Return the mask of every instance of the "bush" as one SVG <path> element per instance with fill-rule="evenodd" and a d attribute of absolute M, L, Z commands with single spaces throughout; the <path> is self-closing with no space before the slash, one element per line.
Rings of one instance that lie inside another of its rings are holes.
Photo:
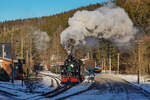
<path fill-rule="evenodd" d="M 10 78 L 6 71 L 2 68 L 0 68 L 0 81 L 9 81 L 10 79 Z"/>

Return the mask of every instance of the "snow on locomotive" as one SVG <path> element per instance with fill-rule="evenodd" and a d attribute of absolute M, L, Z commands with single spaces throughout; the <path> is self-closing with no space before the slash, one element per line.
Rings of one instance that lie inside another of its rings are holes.
<path fill-rule="evenodd" d="M 61 75 L 62 79 L 61 77 L 61 83 L 64 84 L 76 84 L 81 82 L 85 79 L 84 78 L 81 74 L 80 68 L 81 70 L 82 61 L 81 60 L 76 58 L 71 55 L 68 55 L 68 58 L 64 61 L 64 65 L 60 66 L 61 68 Z"/>

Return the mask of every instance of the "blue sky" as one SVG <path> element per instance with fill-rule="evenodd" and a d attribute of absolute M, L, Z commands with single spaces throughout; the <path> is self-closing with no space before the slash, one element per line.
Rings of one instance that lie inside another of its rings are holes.
<path fill-rule="evenodd" d="M 89 5 L 90 4 L 94 4 L 104 2 L 109 0 L 0 0 L 0 22 L 10 20 L 20 19 L 29 18 L 45 16 L 54 15 L 52 14 L 60 13 L 66 11 L 83 6 Z"/>

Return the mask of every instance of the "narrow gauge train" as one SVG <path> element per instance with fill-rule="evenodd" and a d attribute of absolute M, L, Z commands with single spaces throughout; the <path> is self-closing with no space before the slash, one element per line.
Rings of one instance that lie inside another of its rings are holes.
<path fill-rule="evenodd" d="M 102 71 L 102 67 L 99 67 L 95 66 L 94 69 L 95 74 L 96 73 L 100 73 Z"/>
<path fill-rule="evenodd" d="M 80 68 L 82 64 L 82 61 L 81 60 L 76 58 L 71 55 L 69 55 L 67 59 L 64 61 L 64 65 L 60 66 L 61 72 L 61 78 L 62 76 L 61 83 L 64 84 L 72 84 L 73 85 L 81 82 L 85 79 L 84 78 L 81 74 L 80 69 L 82 68 Z"/>

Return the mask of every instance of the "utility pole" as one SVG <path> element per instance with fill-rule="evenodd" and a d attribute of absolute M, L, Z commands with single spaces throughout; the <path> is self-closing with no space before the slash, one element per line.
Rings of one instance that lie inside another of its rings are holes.
<path fill-rule="evenodd" d="M 29 57 L 28 50 L 26 50 L 26 60 L 27 72 L 27 78 L 28 80 L 29 72 L 28 74 L 29 68 Z"/>
<path fill-rule="evenodd" d="M 141 50 L 141 46 L 143 43 L 143 41 L 142 40 L 138 40 L 136 41 L 137 45 L 138 57 L 138 70 L 137 77 L 138 75 L 137 80 L 139 85 L 140 84 L 140 80 L 141 70 L 142 65 L 141 62 L 141 57 L 142 51 Z"/>
<path fill-rule="evenodd" d="M 32 36 L 30 36 L 30 40 L 29 44 L 30 42 L 29 49 L 29 54 L 30 56 L 29 61 L 29 65 L 31 68 L 32 64 Z"/>
<path fill-rule="evenodd" d="M 23 59 L 23 50 L 24 46 L 23 41 L 23 35 L 21 35 L 21 57 L 19 58 Z"/>
<path fill-rule="evenodd" d="M 109 72 L 111 75 L 111 55 L 109 55 Z"/>
<path fill-rule="evenodd" d="M 110 48 L 110 44 L 108 44 L 108 53 L 109 65 L 109 72 L 111 75 L 111 57 Z"/>
<path fill-rule="evenodd" d="M 101 60 L 102 59 L 101 61 L 102 69 L 104 69 L 104 61 L 102 56 Z"/>
<path fill-rule="evenodd" d="M 87 54 L 88 58 L 89 60 L 90 58 L 90 52 L 89 50 Z"/>
<path fill-rule="evenodd" d="M 56 50 L 57 54 L 56 53 L 57 57 L 57 62 L 56 60 L 57 64 L 56 69 L 56 73 L 58 73 L 58 63 L 59 59 L 58 55 L 59 57 L 58 45 L 56 46 L 57 52 Z"/>
<path fill-rule="evenodd" d="M 11 53 L 12 63 L 12 67 L 11 65 L 12 69 L 12 83 L 14 83 L 14 61 L 13 63 L 14 55 L 14 35 L 12 31 L 11 38 Z"/>
<path fill-rule="evenodd" d="M 21 34 L 21 55 L 20 59 L 22 60 L 21 63 L 23 60 L 23 51 L 24 45 L 23 34 Z M 22 87 L 23 85 L 23 80 L 24 82 L 23 75 L 23 63 L 21 64 L 22 70 L 21 68 L 22 72 L 21 70 L 22 80 Z"/>
<path fill-rule="evenodd" d="M 119 63 L 120 55 L 118 51 L 117 56 L 117 74 L 119 74 L 119 68 L 120 70 L 119 66 Z"/>
<path fill-rule="evenodd" d="M 106 61 L 104 56 L 104 74 L 106 71 L 105 72 L 106 69 Z"/>
<path fill-rule="evenodd" d="M 50 48 L 49 49 L 49 54 L 48 52 L 49 56 L 49 64 L 50 68 L 48 70 L 52 69 L 51 68 L 51 64 L 52 64 L 51 58 L 52 52 Z M 49 47 L 50 47 L 50 46 L 49 45 Z"/>

